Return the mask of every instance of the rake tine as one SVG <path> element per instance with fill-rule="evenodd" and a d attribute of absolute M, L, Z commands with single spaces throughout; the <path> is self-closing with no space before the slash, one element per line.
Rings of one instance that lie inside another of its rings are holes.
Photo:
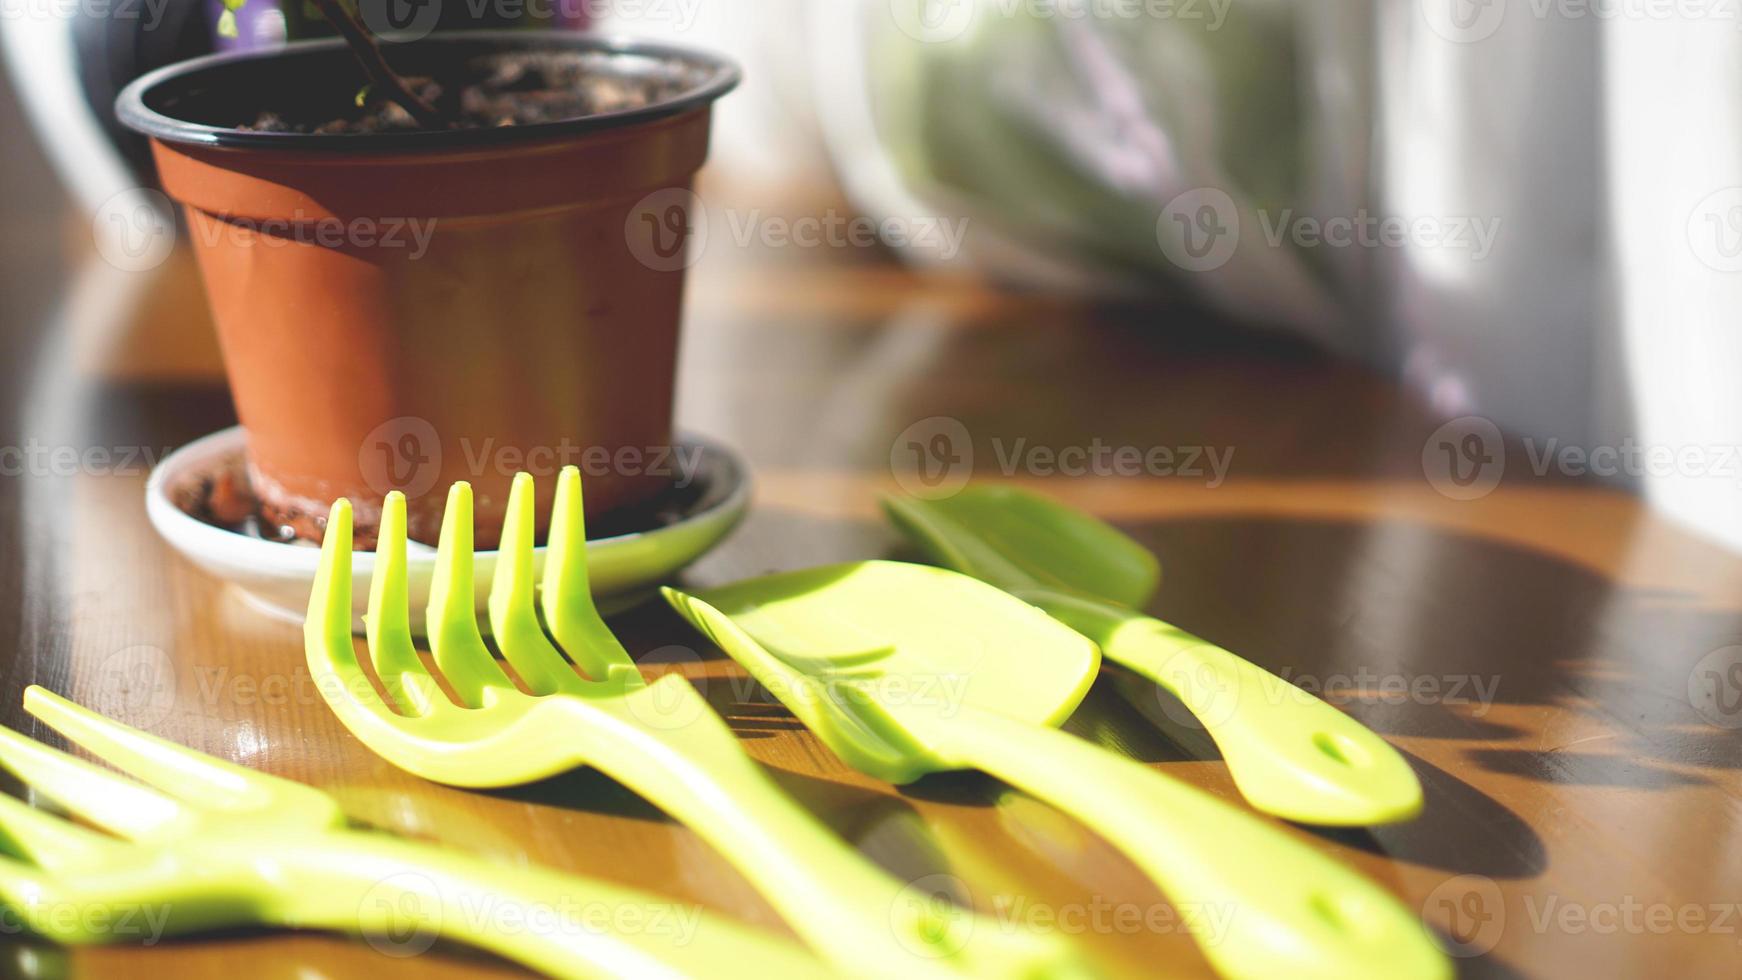
<path fill-rule="evenodd" d="M 337 805 L 325 794 L 308 786 L 231 763 L 114 721 L 34 684 L 24 692 L 25 710 L 108 764 L 182 802 L 201 809 L 229 812 L 269 808 L 282 817 L 293 811 L 316 823 L 337 819 Z"/>
<path fill-rule="evenodd" d="M 0 836 L 13 846 L 3 849 L 30 861 L 42 869 L 53 872 L 80 865 L 89 866 L 121 846 L 111 839 L 9 796 L 0 795 Z"/>
<path fill-rule="evenodd" d="M 403 492 L 391 491 L 384 502 L 365 624 L 368 646 L 376 673 L 401 711 L 409 715 L 421 715 L 428 712 L 440 694 L 414 646 L 409 624 L 409 605 L 406 566 L 407 532 L 406 501 Z"/>
<path fill-rule="evenodd" d="M 182 820 L 187 812 L 174 800 L 124 777 L 0 727 L 0 765 L 41 793 L 94 824 L 128 839 L 144 839 Z"/>
<path fill-rule="evenodd" d="M 311 592 L 309 611 L 304 624 L 305 647 L 316 682 L 331 683 L 336 687 L 327 700 L 337 708 L 341 703 L 372 714 L 392 714 L 391 710 L 377 696 L 358 661 L 352 639 L 352 506 L 342 497 L 332 504 L 322 543 L 321 557 Z M 378 568 L 372 581 L 370 614 L 365 618 L 374 651 L 376 632 L 394 611 L 391 604 L 377 609 L 374 600 L 388 574 Z M 385 555 L 399 557 L 399 574 L 403 580 L 403 519 L 399 525 L 399 548 L 384 548 Z M 402 691 L 395 687 L 400 675 L 383 672 L 382 681 L 397 699 Z M 426 709 L 427 705 L 412 698 L 398 702 L 401 710 Z M 389 507 L 384 507 L 383 539 L 390 530 Z M 404 685 L 412 695 L 421 690 L 412 685 Z M 323 667 L 331 676 L 319 673 Z M 428 684 L 434 694 L 433 680 Z"/>
<path fill-rule="evenodd" d="M 505 522 L 488 604 L 489 615 L 497 645 L 532 694 L 544 696 L 574 685 L 578 679 L 571 666 L 545 636 L 534 608 L 534 566 L 533 543 L 535 522 L 534 483 L 530 474 L 522 472 L 515 475 L 507 503 Z"/>
<path fill-rule="evenodd" d="M 426 616 L 427 629 L 434 658 L 459 700 L 468 707 L 483 707 L 487 687 L 514 689 L 483 643 L 476 618 L 473 578 L 473 554 L 472 490 L 468 483 L 461 481 L 451 486 L 439 539 L 437 559 Z"/>
<path fill-rule="evenodd" d="M 129 775 L 193 806 L 221 810 L 239 809 L 262 802 L 281 784 L 287 788 L 295 785 L 195 751 L 106 718 L 34 684 L 24 692 L 25 710 L 102 760 Z"/>
<path fill-rule="evenodd" d="M 612 668 L 633 664 L 626 651 L 603 622 L 593 602 L 588 577 L 583 493 L 579 470 L 571 465 L 561 469 L 554 503 L 543 585 L 542 603 L 546 621 L 562 650 L 594 680 L 603 680 L 611 676 Z"/>
<path fill-rule="evenodd" d="M 353 685 L 361 674 L 351 641 L 352 517 L 352 507 L 348 499 L 340 498 L 331 505 L 322 541 L 320 560 L 312 587 L 309 607 L 304 626 L 306 649 L 321 651 L 325 664 L 346 686 Z"/>

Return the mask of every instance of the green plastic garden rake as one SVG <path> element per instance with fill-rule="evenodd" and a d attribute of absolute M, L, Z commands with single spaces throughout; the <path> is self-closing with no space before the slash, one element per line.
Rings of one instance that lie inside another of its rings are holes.
<path fill-rule="evenodd" d="M 0 898 L 21 922 L 48 939 L 67 944 L 150 942 L 161 937 L 243 925 L 265 925 L 402 937 L 396 948 L 444 936 L 486 949 L 557 977 L 702 977 L 827 976 L 820 963 L 792 944 L 708 915 L 684 928 L 675 903 L 622 887 L 550 871 L 509 867 L 443 848 L 350 828 L 335 800 L 318 790 L 219 760 L 120 724 L 33 685 L 23 699 L 28 712 L 139 783 L 0 727 L 0 765 L 106 835 L 4 795 L 0 798 Z M 668 923 L 626 934 L 600 931 L 568 910 L 643 909 L 643 921 Z M 512 924 L 538 921 L 545 929 L 513 928 Z M 483 907 L 514 914 L 478 916 Z"/>
<path fill-rule="evenodd" d="M 342 499 L 332 506 L 305 630 L 308 664 L 329 704 L 357 737 L 395 765 L 434 781 L 473 788 L 525 784 L 581 766 L 595 766 L 692 828 L 735 865 L 815 950 L 842 972 L 879 978 L 976 975 L 1033 978 L 1083 975 L 1075 953 L 1062 943 L 942 910 L 875 866 L 782 792 L 741 747 L 730 729 L 686 679 L 671 674 L 649 684 L 594 608 L 587 581 L 582 493 L 578 470 L 568 466 L 559 476 L 542 585 L 542 625 L 534 607 L 533 482 L 524 472 L 513 481 L 488 607 L 493 635 L 518 685 L 485 646 L 474 613 L 471 487 L 460 482 L 450 489 L 427 616 L 432 659 L 458 703 L 445 694 L 411 642 L 405 575 L 405 500 L 396 492 L 386 499 L 365 624 L 376 675 L 398 710 L 376 695 L 358 661 L 350 630 L 351 507 Z"/>

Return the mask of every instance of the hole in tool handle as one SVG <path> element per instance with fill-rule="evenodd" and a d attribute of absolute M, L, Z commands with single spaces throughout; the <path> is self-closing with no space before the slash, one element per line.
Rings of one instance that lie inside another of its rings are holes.
<path fill-rule="evenodd" d="M 1337 762 L 1352 767 L 1364 767 L 1371 764 L 1371 758 L 1365 749 L 1352 739 L 1344 735 L 1328 732 L 1318 732 L 1313 737 L 1313 743 L 1324 755 Z"/>

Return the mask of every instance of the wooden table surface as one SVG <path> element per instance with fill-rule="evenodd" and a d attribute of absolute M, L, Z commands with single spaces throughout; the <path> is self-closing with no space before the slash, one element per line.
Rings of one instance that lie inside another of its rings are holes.
<path fill-rule="evenodd" d="M 757 498 L 744 526 L 684 576 L 695 585 L 836 560 L 907 554 L 875 510 L 875 495 L 909 475 L 891 462 L 915 433 L 954 432 L 976 479 L 1009 480 L 1044 490 L 1115 521 L 1160 555 L 1167 572 L 1152 611 L 1325 695 L 1395 741 L 1426 784 L 1426 813 L 1408 825 L 1356 832 L 1286 831 L 1376 878 L 1449 938 L 1468 976 L 1737 976 L 1742 948 L 1742 676 L 1724 650 L 1742 641 L 1742 560 L 1653 515 L 1628 495 L 1576 481 L 1535 478 L 1517 443 L 1500 486 L 1477 499 L 1453 499 L 1424 476 L 1423 453 L 1440 422 L 1391 384 L 1288 343 L 1258 337 L 1183 310 L 1114 311 L 994 291 L 966 279 L 918 280 L 866 250 L 719 251 L 695 271 L 680 385 L 682 424 L 738 445 L 754 464 Z M 298 628 L 265 619 L 168 550 L 143 520 L 144 460 L 234 421 L 196 280 L 184 255 L 150 276 L 115 271 L 77 250 L 8 285 L 0 414 L 7 447 L 103 447 L 71 470 L 13 453 L 0 487 L 0 722 L 55 742 L 17 706 L 26 684 L 42 685 L 192 747 L 330 790 L 355 820 L 516 862 L 535 862 L 629 883 L 775 930 L 783 926 L 743 879 L 697 838 L 607 779 L 583 771 L 516 792 L 466 793 L 399 773 L 342 730 L 309 683 Z M 1111 976 L 1197 976 L 1207 967 L 1154 888 L 1082 826 L 981 776 L 933 777 L 900 791 L 851 772 L 665 608 L 647 606 L 612 622 L 649 671 L 679 670 L 696 681 L 781 784 L 875 861 L 906 879 L 951 874 L 980 911 L 1076 935 Z M 243 933 L 136 948 L 70 952 L 13 937 L 5 963 L 18 975 L 159 975 L 273 978 L 514 975 L 516 967 L 452 946 L 402 960 L 341 936 Z M 1068 728 L 1232 800 L 1232 785 L 1201 736 L 1177 724 L 1150 691 L 1108 671 Z M 1025 452 L 1034 447 L 1208 448 L 1231 462 L 1225 475 L 1060 474 Z"/>

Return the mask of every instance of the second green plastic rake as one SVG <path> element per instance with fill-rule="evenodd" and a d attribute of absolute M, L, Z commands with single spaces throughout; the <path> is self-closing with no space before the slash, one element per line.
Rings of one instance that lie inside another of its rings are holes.
<path fill-rule="evenodd" d="M 549 871 L 501 866 L 451 850 L 348 827 L 336 801 L 318 790 L 228 763 L 122 725 L 35 686 L 25 691 L 25 709 L 69 739 L 135 778 L 137 782 L 0 727 L 0 765 L 104 834 L 0 794 L 0 897 L 14 918 L 48 939 L 67 944 L 149 942 L 167 936 L 250 924 L 399 936 L 451 937 L 562 977 L 753 978 L 790 969 L 815 979 L 825 975 L 820 964 L 793 945 L 709 915 L 689 928 L 653 928 L 622 934 L 601 931 L 561 910 L 639 908 L 652 920 L 672 902 L 613 885 Z M 508 928 L 511 913 L 548 929 Z M 481 908 L 495 908 L 505 916 L 479 917 Z"/>

